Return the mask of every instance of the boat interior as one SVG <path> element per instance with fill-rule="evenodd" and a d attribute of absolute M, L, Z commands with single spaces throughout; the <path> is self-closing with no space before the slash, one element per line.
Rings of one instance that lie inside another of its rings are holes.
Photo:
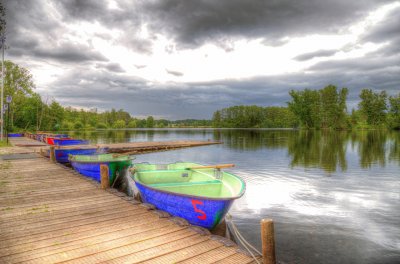
<path fill-rule="evenodd" d="M 189 163 L 173 163 L 175 164 L 162 165 L 142 164 L 138 166 L 135 163 L 135 179 L 143 184 L 156 189 L 171 192 L 188 195 L 192 195 L 213 198 L 233 198 L 241 196 L 244 188 L 243 182 L 237 177 L 229 173 L 212 168 L 200 169 L 193 169 L 189 168 L 199 166 L 199 164 Z"/>

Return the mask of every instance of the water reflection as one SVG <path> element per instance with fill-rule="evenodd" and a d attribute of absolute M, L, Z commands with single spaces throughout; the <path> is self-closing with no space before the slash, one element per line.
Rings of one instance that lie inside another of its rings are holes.
<path fill-rule="evenodd" d="M 225 147 L 240 151 L 251 151 L 267 149 L 271 150 L 278 149 L 286 150 L 288 155 L 291 159 L 290 167 L 317 168 L 321 169 L 329 174 L 338 171 L 346 171 L 348 167 L 348 154 L 357 150 L 360 168 L 370 168 L 375 165 L 383 167 L 390 161 L 397 161 L 400 165 L 400 133 L 396 131 L 315 131 L 293 130 L 237 129 L 132 129 L 130 130 L 109 130 L 69 132 L 72 137 L 89 139 L 93 143 L 115 143 L 124 142 L 147 141 L 181 140 L 186 139 L 223 141 Z"/>
<path fill-rule="evenodd" d="M 386 162 L 386 156 L 385 158 L 388 137 L 388 133 L 385 131 L 363 131 L 358 134 L 358 150 L 360 158 L 360 166 L 363 168 L 370 168 L 374 164 L 378 164 L 383 167 L 385 166 Z"/>
<path fill-rule="evenodd" d="M 323 132 L 319 131 L 300 131 L 296 135 L 290 138 L 288 142 L 288 154 L 292 157 L 291 164 L 292 167 L 297 166 L 302 166 L 306 168 L 314 167 L 323 169 L 327 172 L 335 172 L 338 167 L 343 171 L 347 170 L 346 153 L 346 146 L 349 138 L 349 134 L 345 132 L 333 132 L 327 131 Z"/>

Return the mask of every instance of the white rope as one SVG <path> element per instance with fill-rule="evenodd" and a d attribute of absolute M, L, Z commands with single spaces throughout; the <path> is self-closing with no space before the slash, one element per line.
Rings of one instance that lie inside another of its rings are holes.
<path fill-rule="evenodd" d="M 254 254 L 253 254 L 252 250 L 255 252 L 260 255 L 262 255 L 263 254 L 259 251 L 253 246 L 242 236 L 237 227 L 233 221 L 232 217 L 230 214 L 226 214 L 226 219 L 230 224 L 234 234 L 238 239 L 239 241 L 243 246 L 249 253 L 258 264 L 260 264 L 260 263 Z M 228 227 L 229 229 L 229 224 Z M 249 249 L 253 249 L 251 250 Z"/>

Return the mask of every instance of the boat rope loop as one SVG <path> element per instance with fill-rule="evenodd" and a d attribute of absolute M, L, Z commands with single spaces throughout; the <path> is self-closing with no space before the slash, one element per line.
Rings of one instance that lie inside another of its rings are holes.
<path fill-rule="evenodd" d="M 240 243 L 249 253 L 258 264 L 260 264 L 259 260 L 258 260 L 253 252 L 261 256 L 263 254 L 258 250 L 246 240 L 243 236 L 239 231 L 237 227 L 233 221 L 232 216 L 228 213 L 225 218 L 228 225 L 227 224 L 228 229 L 233 232 L 233 234 L 235 237 Z"/>

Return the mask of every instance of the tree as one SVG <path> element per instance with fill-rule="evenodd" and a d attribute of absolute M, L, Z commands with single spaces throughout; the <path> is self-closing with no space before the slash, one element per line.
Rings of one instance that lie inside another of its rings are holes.
<path fill-rule="evenodd" d="M 214 112 L 212 120 L 213 127 L 217 128 L 220 127 L 221 127 L 221 112 L 219 111 L 215 111 L 217 112 Z"/>
<path fill-rule="evenodd" d="M 307 128 L 320 128 L 321 119 L 320 112 L 320 95 L 318 91 L 307 89 L 302 91 L 298 91 L 292 90 L 288 93 L 292 96 L 292 101 L 288 103 L 289 108 L 296 116 L 300 121 L 303 126 Z"/>
<path fill-rule="evenodd" d="M 148 116 L 146 120 L 146 127 L 149 128 L 153 128 L 154 126 L 154 118 L 152 116 Z"/>
<path fill-rule="evenodd" d="M 361 101 L 359 104 L 359 108 L 361 112 L 364 116 L 368 125 L 377 126 L 382 125 L 386 122 L 387 99 L 387 95 L 385 91 L 379 93 L 375 93 L 370 89 L 363 89 L 360 94 Z"/>
<path fill-rule="evenodd" d="M 121 128 L 125 128 L 126 126 L 126 124 L 124 120 L 118 120 L 114 123 L 113 128 L 118 128 L 116 129 Z"/>
<path fill-rule="evenodd" d="M 50 116 L 49 125 L 48 127 L 52 130 L 59 130 L 63 121 L 64 113 L 64 109 L 58 102 L 54 101 L 50 104 L 49 108 Z"/>
<path fill-rule="evenodd" d="M 324 88 L 320 90 L 321 110 L 321 128 L 332 128 L 336 129 L 341 128 L 346 128 L 346 99 L 348 92 L 348 88 L 342 88 L 338 93 L 336 86 L 329 85 Z"/>
<path fill-rule="evenodd" d="M 396 129 L 400 129 L 400 93 L 396 96 L 390 96 L 389 99 L 389 106 L 390 104 L 389 111 L 389 124 L 391 128 Z"/>
<path fill-rule="evenodd" d="M 137 123 L 135 119 L 131 119 L 133 120 L 130 120 L 128 124 L 128 128 L 136 128 L 137 127 Z"/>

